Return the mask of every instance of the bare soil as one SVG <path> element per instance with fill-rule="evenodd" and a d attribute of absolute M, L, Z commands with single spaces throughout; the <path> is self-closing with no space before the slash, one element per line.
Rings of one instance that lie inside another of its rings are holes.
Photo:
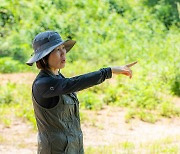
<path fill-rule="evenodd" d="M 93 146 L 106 145 L 124 142 L 126 141 L 131 142 L 135 144 L 144 143 L 151 141 L 151 142 L 156 140 L 161 139 L 168 137 L 173 137 L 180 136 L 180 119 L 176 118 L 170 119 L 163 119 L 155 124 L 146 123 L 138 120 L 134 120 L 130 123 L 126 123 L 124 118 L 125 112 L 123 109 L 115 107 L 107 107 L 102 110 L 97 112 L 98 111 L 82 111 L 88 113 L 89 117 L 93 119 L 89 122 L 89 120 L 81 125 L 83 130 L 84 138 L 84 145 L 85 147 L 89 146 Z M 16 117 L 10 127 L 6 127 L 1 124 L 0 127 L 0 153 L 7 154 L 35 154 L 37 147 L 37 132 L 33 130 L 30 124 L 27 123 L 21 119 L 17 118 Z M 174 144 L 180 145 L 180 141 Z"/>

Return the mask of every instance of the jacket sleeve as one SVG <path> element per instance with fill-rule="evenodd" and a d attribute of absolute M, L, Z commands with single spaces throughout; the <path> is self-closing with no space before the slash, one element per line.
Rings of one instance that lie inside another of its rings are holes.
<path fill-rule="evenodd" d="M 100 70 L 77 76 L 70 78 L 59 78 L 45 77 L 40 79 L 35 82 L 35 86 L 36 86 L 39 92 L 42 97 L 47 98 L 70 93 L 75 92 L 97 85 L 108 79 L 112 77 L 112 71 L 110 67 L 106 67 L 108 68 L 101 68 Z"/>

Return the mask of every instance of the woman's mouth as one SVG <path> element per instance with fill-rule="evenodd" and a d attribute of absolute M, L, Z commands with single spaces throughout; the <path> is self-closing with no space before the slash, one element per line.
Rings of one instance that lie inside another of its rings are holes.
<path fill-rule="evenodd" d="M 64 60 L 60 62 L 64 63 L 67 62 L 65 61 L 67 60 Z"/>

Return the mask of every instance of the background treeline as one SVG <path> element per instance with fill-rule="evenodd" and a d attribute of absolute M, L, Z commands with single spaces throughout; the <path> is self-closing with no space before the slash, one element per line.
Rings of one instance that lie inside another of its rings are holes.
<path fill-rule="evenodd" d="M 161 42 L 161 39 L 166 39 L 170 34 L 179 33 L 178 28 L 180 28 L 180 21 L 178 9 L 180 9 L 178 0 L 140 0 L 136 2 L 132 0 L 124 1 L 126 0 L 97 0 L 91 1 L 77 0 L 73 1 L 65 0 L 50 0 L 46 1 L 42 0 L 30 0 L 32 1 L 24 0 L 1 0 L 0 11 L 0 24 L 1 28 L 0 33 L 0 44 L 1 42 L 0 53 L 1 57 L 5 57 L 7 56 L 19 61 L 23 64 L 29 57 L 32 52 L 31 44 L 32 40 L 37 33 L 47 30 L 55 30 L 61 33 L 64 39 L 68 37 L 77 40 L 78 44 L 74 51 L 70 56 L 69 61 L 73 62 L 79 59 L 83 59 L 87 61 L 93 61 L 103 63 L 98 59 L 101 58 L 109 62 L 115 61 L 120 58 L 130 60 L 138 57 L 141 58 L 146 58 L 153 53 L 158 54 L 162 52 L 149 49 L 157 43 L 157 41 L 159 46 L 167 42 Z M 159 47 L 161 51 L 163 49 Z"/>
<path fill-rule="evenodd" d="M 25 65 L 26 60 L 28 59 L 33 51 L 31 45 L 32 40 L 37 33 L 47 30 L 56 30 L 61 34 L 63 39 L 70 38 L 76 40 L 77 42 L 72 51 L 66 55 L 68 62 L 66 68 L 61 71 L 67 76 L 72 76 L 96 70 L 102 67 L 122 65 L 137 60 L 140 62 L 133 67 L 134 72 L 133 81 L 124 76 L 115 76 L 115 84 L 106 82 L 99 86 L 94 87 L 79 93 L 79 97 L 82 103 L 82 108 L 93 109 L 101 109 L 104 104 L 128 107 L 127 120 L 136 117 L 149 122 L 155 122 L 161 116 L 171 117 L 180 115 L 180 111 L 167 96 L 175 95 L 180 96 L 180 5 L 179 0 L 141 0 L 137 1 L 131 0 L 76 0 L 72 1 L 66 0 L 30 0 L 1 0 L 0 7 L 0 72 L 5 73 L 11 72 L 34 71 L 39 71 L 34 67 L 31 68 Z M 6 99 L 6 94 L 1 96 L 1 101 Z M 15 84 L 8 89 L 16 88 Z"/>

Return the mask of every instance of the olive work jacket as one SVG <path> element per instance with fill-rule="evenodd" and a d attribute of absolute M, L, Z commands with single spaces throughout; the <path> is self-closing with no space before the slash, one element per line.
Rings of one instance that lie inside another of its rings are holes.
<path fill-rule="evenodd" d="M 83 141 L 83 136 L 80 124 L 79 109 L 79 102 L 77 96 L 75 92 L 88 88 L 101 83 L 107 79 L 112 78 L 112 72 L 110 67 L 106 68 L 103 68 L 97 71 L 77 76 L 70 78 L 65 78 L 59 71 L 59 75 L 55 75 L 49 71 L 45 70 L 41 70 L 35 79 L 32 86 L 32 98 L 34 110 L 38 131 L 38 154 L 84 154 Z M 43 106 L 43 102 L 51 104 L 51 103 L 55 97 L 58 98 L 58 102 L 52 107 Z"/>

